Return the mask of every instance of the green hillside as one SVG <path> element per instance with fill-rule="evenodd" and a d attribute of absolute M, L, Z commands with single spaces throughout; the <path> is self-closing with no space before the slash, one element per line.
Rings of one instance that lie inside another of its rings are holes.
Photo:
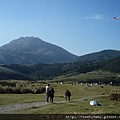
<path fill-rule="evenodd" d="M 120 51 L 118 50 L 113 50 L 107 49 L 109 50 L 105 50 L 98 52 L 96 52 L 88 54 L 81 56 L 76 60 L 80 61 L 90 61 L 99 60 L 103 60 L 115 58 L 120 56 Z"/>
<path fill-rule="evenodd" d="M 103 68 L 103 70 L 105 70 L 115 73 L 120 73 L 120 57 L 116 57 L 118 58 L 112 59 L 109 63 L 108 61 L 108 65 L 107 63 Z"/>
<path fill-rule="evenodd" d="M 15 79 L 24 80 L 35 80 L 33 81 L 42 80 L 53 80 L 57 79 L 59 81 L 75 81 L 79 82 L 83 81 L 87 81 L 91 82 L 96 81 L 101 81 L 105 82 L 114 81 L 115 83 L 119 83 L 120 79 L 119 75 L 120 73 L 120 57 L 117 57 L 117 58 L 105 60 L 99 61 L 79 62 L 81 61 L 69 63 L 63 63 L 49 64 L 45 64 L 27 65 L 12 64 L 8 65 L 0 65 L 0 72 L 1 74 L 0 79 L 3 80 Z"/>
<path fill-rule="evenodd" d="M 5 65 L 0 65 L 0 79 L 3 80 L 16 79 L 16 80 L 25 79 L 27 80 L 31 78 L 28 77 L 26 77 L 28 76 L 15 70 L 8 67 L 3 66 Z"/>

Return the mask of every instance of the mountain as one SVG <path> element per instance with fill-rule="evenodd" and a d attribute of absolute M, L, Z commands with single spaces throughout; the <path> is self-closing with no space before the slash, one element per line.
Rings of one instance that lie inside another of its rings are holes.
<path fill-rule="evenodd" d="M 96 79 L 101 80 L 102 75 L 106 76 L 103 80 L 103 81 L 105 81 L 107 79 L 108 81 L 112 79 L 113 80 L 114 78 L 114 82 L 120 82 L 120 76 L 118 79 L 116 75 L 116 73 L 120 74 L 120 57 L 118 57 L 116 58 L 110 59 L 98 61 L 93 61 L 81 62 L 79 61 L 68 63 L 42 64 L 28 65 L 12 64 L 4 65 L 0 65 L 0 80 L 8 80 L 12 79 L 19 80 L 51 80 L 55 78 L 60 78 L 60 80 L 64 80 L 65 77 L 67 81 L 68 80 L 75 80 L 80 78 L 76 75 L 83 75 L 83 76 L 88 73 L 88 80 L 89 80 L 93 79 L 95 83 Z M 89 72 L 92 72 L 92 78 L 89 78 Z M 115 77 L 111 76 L 114 72 L 115 73 L 114 76 Z M 102 71 L 103 75 L 101 73 L 100 71 Z M 96 76 L 98 78 L 93 78 Z M 108 75 L 106 73 L 107 71 Z M 84 80 L 83 77 L 82 80 Z M 71 78 L 66 78 L 69 77 Z"/>
<path fill-rule="evenodd" d="M 120 57 L 116 57 L 118 58 L 111 59 L 102 69 L 106 71 L 109 71 L 115 73 L 120 73 Z"/>
<path fill-rule="evenodd" d="M 23 79 L 27 80 L 31 80 L 31 78 L 23 73 L 21 73 L 15 70 L 10 68 L 7 66 L 0 65 L 0 80 L 12 79 L 19 80 L 25 80 Z"/>
<path fill-rule="evenodd" d="M 100 60 L 111 59 L 117 57 L 119 57 L 120 55 L 120 50 L 104 50 L 102 51 L 93 53 L 84 55 L 79 57 L 77 60 L 80 61 L 89 61 Z"/>
<path fill-rule="evenodd" d="M 74 60 L 79 57 L 75 55 L 74 55 L 62 48 L 53 44 L 46 42 L 36 37 L 20 37 L 20 38 L 13 40 L 9 43 L 0 47 L 0 63 L 5 64 L 29 64 L 46 63 L 64 63 L 69 62 Z"/>

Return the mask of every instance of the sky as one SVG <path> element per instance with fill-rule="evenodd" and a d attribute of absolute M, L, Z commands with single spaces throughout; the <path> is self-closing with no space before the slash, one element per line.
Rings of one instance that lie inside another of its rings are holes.
<path fill-rule="evenodd" d="M 47 42 L 57 45 L 74 54 L 79 56 L 108 49 L 120 50 L 120 20 L 115 20 L 112 18 L 116 16 L 120 19 L 120 0 L 0 0 L 0 46 L 4 45 L 15 39 L 22 37 L 32 36 L 37 37 Z"/>

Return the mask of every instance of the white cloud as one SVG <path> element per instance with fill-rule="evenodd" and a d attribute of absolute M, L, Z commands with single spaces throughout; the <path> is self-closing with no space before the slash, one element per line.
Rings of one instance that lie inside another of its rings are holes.
<path fill-rule="evenodd" d="M 97 15 L 94 15 L 90 16 L 84 18 L 86 19 L 90 19 L 101 20 L 105 19 L 104 16 L 105 15 L 99 14 L 95 14 Z"/>

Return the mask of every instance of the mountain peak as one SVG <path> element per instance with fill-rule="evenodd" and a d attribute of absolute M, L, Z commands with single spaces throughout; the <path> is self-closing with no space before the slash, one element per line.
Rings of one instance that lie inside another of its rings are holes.
<path fill-rule="evenodd" d="M 15 44 L 23 44 L 27 43 L 27 44 L 32 42 L 36 43 L 34 42 L 40 42 L 44 40 L 39 39 L 41 38 L 30 36 L 32 37 L 21 37 L 17 39 L 11 41 L 10 43 Z"/>
<path fill-rule="evenodd" d="M 44 41 L 37 37 L 33 37 L 34 36 L 30 37 L 21 37 L 17 39 L 13 40 L 9 43 L 1 47 L 0 48 L 0 62 L 10 64 L 10 63 L 15 64 L 28 64 L 45 63 L 58 63 L 69 62 L 74 60 L 78 57 L 77 56 L 72 54 L 64 49 L 60 47 Z"/>
<path fill-rule="evenodd" d="M 40 39 L 40 38 L 32 36 L 31 37 L 27 36 L 28 37 L 21 37 L 17 39 L 14 40 L 18 40 L 25 41 L 23 40 L 30 41 L 35 40 L 44 41 Z"/>

